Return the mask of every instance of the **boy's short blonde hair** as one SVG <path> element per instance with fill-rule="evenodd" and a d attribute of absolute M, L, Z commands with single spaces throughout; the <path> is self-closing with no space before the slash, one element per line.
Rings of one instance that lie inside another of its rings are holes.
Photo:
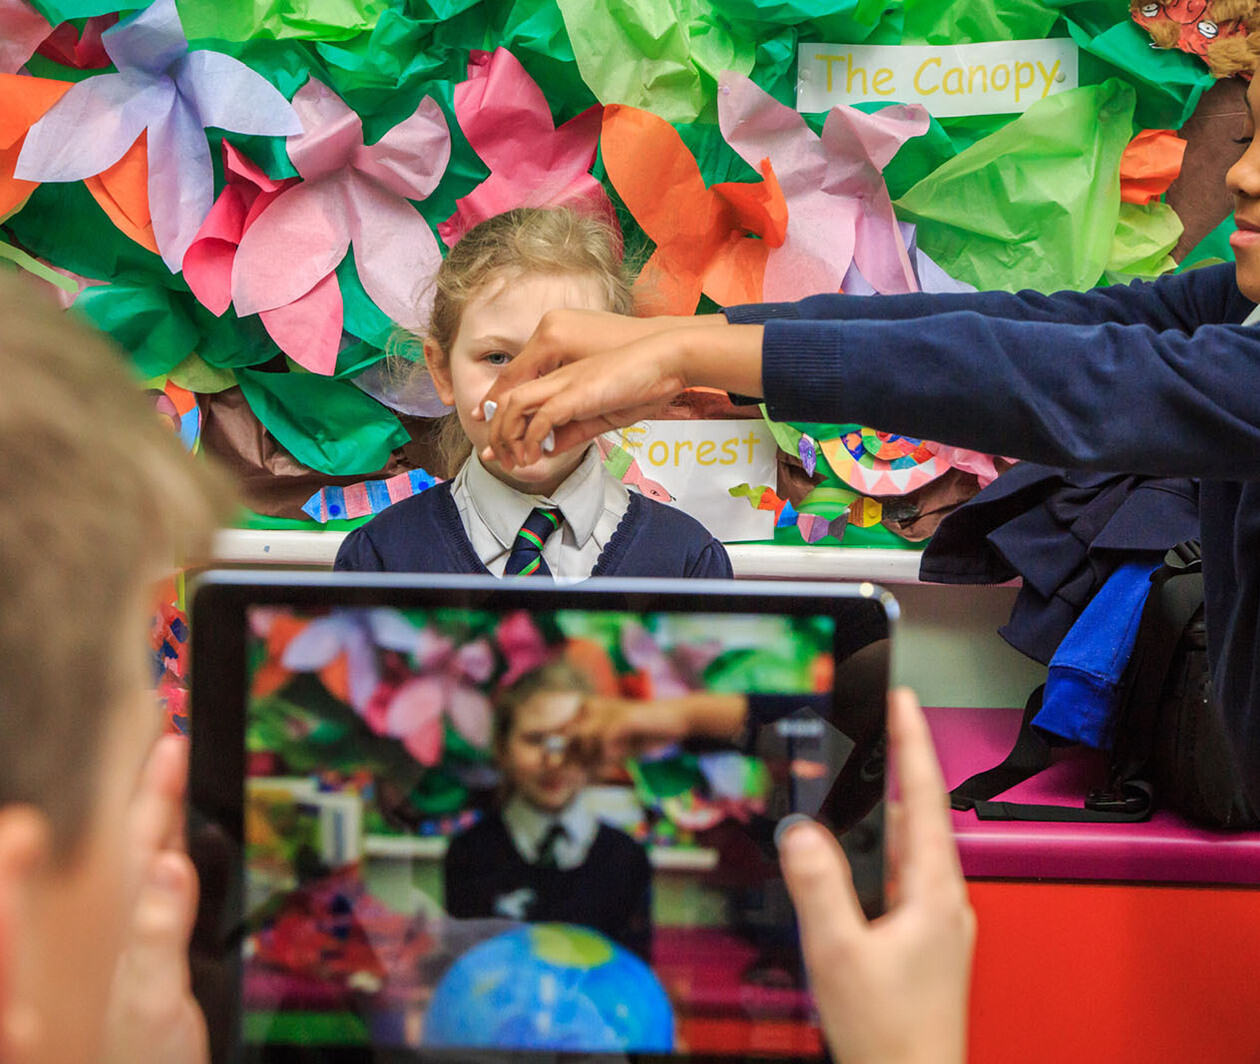
<path fill-rule="evenodd" d="M 21 802 L 40 808 L 50 820 L 57 855 L 65 857 L 78 840 L 91 806 L 104 720 L 130 692 L 122 689 L 131 673 L 117 659 L 124 633 L 143 630 L 138 613 L 147 584 L 174 570 L 179 559 L 205 552 L 217 517 L 225 513 L 230 495 L 223 481 L 195 465 L 143 395 L 122 354 L 101 336 L 59 309 L 22 276 L 0 275 L 0 596 L 0 806 Z"/>
<path fill-rule="evenodd" d="M 449 252 L 433 279 L 433 302 L 426 336 L 448 355 L 456 338 L 466 304 L 486 283 L 501 276 L 541 274 L 571 274 L 596 277 L 603 286 L 607 310 L 627 315 L 634 311 L 633 285 L 622 261 L 620 235 L 611 222 L 602 217 L 565 208 L 520 207 L 492 217 L 469 229 Z M 446 467 L 441 474 L 451 476 L 469 455 L 471 447 L 454 413 L 445 418 L 439 440 L 439 453 Z M 422 363 L 415 364 L 414 372 L 426 372 Z"/>

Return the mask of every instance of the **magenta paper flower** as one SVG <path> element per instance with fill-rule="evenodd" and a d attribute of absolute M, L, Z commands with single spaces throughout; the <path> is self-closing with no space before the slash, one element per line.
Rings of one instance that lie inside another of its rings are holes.
<path fill-rule="evenodd" d="M 183 277 L 196 298 L 217 316 L 223 315 L 231 303 L 232 270 L 238 246 L 245 232 L 268 205 L 287 188 L 297 183 L 297 178 L 274 180 L 225 139 L 222 148 L 226 185 L 195 235 L 183 260 Z"/>
<path fill-rule="evenodd" d="M 556 128 L 548 103 L 539 87 L 510 52 L 500 47 L 493 52 L 471 51 L 467 79 L 454 88 L 454 107 L 459 124 L 471 146 L 490 169 L 490 176 L 466 196 L 457 200 L 455 213 L 437 227 L 442 240 L 450 247 L 472 226 L 503 211 L 521 206 L 588 204 L 612 218 L 613 210 L 603 187 L 588 172 L 594 161 L 600 133 L 602 106 L 595 105 Z"/>
<path fill-rule="evenodd" d="M 794 300 L 810 294 L 838 291 L 852 262 L 875 290 L 886 294 L 917 291 L 917 284 L 881 172 L 908 138 L 926 133 L 930 120 L 920 105 L 897 105 L 869 115 L 850 107 L 836 107 L 827 115 L 821 137 L 813 133 L 799 113 L 779 103 L 746 77 L 728 71 L 719 78 L 719 125 L 728 144 L 756 170 L 768 158 L 778 179 L 789 211 L 786 239 L 768 253 L 762 297 L 766 302 Z"/>
<path fill-rule="evenodd" d="M 156 0 L 151 6 L 103 33 L 101 40 L 118 72 L 92 76 L 76 84 L 29 130 L 14 173 L 24 181 L 67 182 L 89 178 L 113 166 L 146 130 L 149 170 L 147 182 L 154 235 L 163 259 L 172 272 L 178 272 L 187 248 L 213 202 L 213 167 L 204 128 L 208 126 L 257 135 L 287 135 L 301 130 L 298 117 L 285 99 L 266 79 L 231 56 L 208 50 L 189 51 L 173 0 Z"/>
<path fill-rule="evenodd" d="M 551 659 L 552 655 L 543 636 L 526 611 L 518 611 L 507 616 L 499 625 L 495 634 L 495 640 L 507 663 L 507 668 L 499 681 L 500 686 L 507 687 L 525 674 L 539 667 Z"/>
<path fill-rule="evenodd" d="M 668 651 L 662 649 L 657 640 L 644 626 L 628 622 L 622 629 L 620 638 L 622 654 L 632 667 L 650 677 L 653 697 L 671 697 L 702 689 L 704 671 L 721 652 L 721 644 L 717 641 L 702 643 L 680 643 Z"/>
<path fill-rule="evenodd" d="M 440 251 L 426 222 L 409 201 L 425 199 L 439 183 L 450 156 L 450 134 L 437 102 L 425 96 L 415 112 L 370 146 L 364 144 L 361 119 L 327 86 L 311 78 L 292 99 L 305 131 L 288 139 L 289 157 L 304 181 L 282 192 L 243 233 L 232 269 L 232 297 L 238 315 L 258 314 L 284 353 L 314 372 L 329 374 L 334 371 L 344 311 L 334 272 L 353 243 L 357 272 L 366 292 L 385 315 L 404 328 L 421 329 L 426 316 L 420 294 L 441 261 Z"/>

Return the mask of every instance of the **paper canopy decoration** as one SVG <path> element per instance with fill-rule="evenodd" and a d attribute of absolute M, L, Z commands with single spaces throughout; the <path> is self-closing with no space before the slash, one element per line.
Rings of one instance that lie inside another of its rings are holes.
<path fill-rule="evenodd" d="M 988 287 L 1075 288 L 1178 268 L 1168 255 L 1180 224 L 1163 197 L 1190 149 L 1176 132 L 1213 79 L 1187 21 L 1170 47 L 1152 50 L 1145 26 L 1179 19 L 1197 5 L 981 0 L 950 6 L 907 0 L 837 0 L 820 16 L 816 5 L 746 0 L 724 5 L 587 4 L 572 0 L 469 0 L 421 6 L 402 0 L 310 0 L 302 5 L 165 0 L 122 6 L 106 0 L 0 0 L 0 258 L 77 294 L 77 308 L 131 348 L 141 375 L 172 380 L 160 405 L 188 438 L 210 447 L 214 418 L 202 418 L 209 393 L 236 386 L 260 428 L 314 478 L 301 500 L 322 517 L 366 512 L 433 479 L 399 461 L 415 418 L 441 412 L 390 387 L 385 348 L 391 334 L 425 328 L 427 283 L 446 248 L 480 219 L 521 204 L 569 204 L 614 219 L 631 263 L 643 263 L 637 292 L 645 308 L 682 314 L 748 301 L 794 300 L 819 291 L 898 293 Z M 1026 113 L 937 118 L 902 100 L 804 115 L 794 110 L 796 55 L 801 43 L 950 44 L 1069 36 L 1081 51 L 1080 88 L 1043 100 Z M 957 469 L 985 478 L 997 474 L 990 458 L 855 426 L 775 427 L 775 438 L 814 478 L 834 472 L 856 498 L 799 515 L 766 484 L 754 501 L 803 518 L 802 538 L 830 537 L 871 520 L 876 503 Z M 649 492 L 653 479 L 627 455 L 607 454 L 621 477 Z M 1242 42 L 1250 15 L 1216 19 L 1218 43 Z M 323 494 L 319 475 L 342 481 Z"/>

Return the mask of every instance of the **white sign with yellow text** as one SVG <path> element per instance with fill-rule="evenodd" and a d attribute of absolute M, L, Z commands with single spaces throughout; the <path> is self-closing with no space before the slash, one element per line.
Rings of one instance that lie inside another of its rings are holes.
<path fill-rule="evenodd" d="M 746 498 L 733 498 L 728 490 L 741 484 L 776 486 L 777 446 L 763 420 L 741 420 L 667 420 L 645 421 L 605 435 L 600 442 L 606 467 L 632 490 L 677 506 L 698 519 L 717 538 L 727 542 L 771 539 L 774 531 L 774 514 L 754 509 Z"/>
<path fill-rule="evenodd" d="M 1078 87 L 1078 47 L 1069 39 L 1057 38 L 940 46 L 866 46 L 801 43 L 798 53 L 797 111 L 824 112 L 835 106 L 869 102 L 921 103 L 935 117 L 1022 112 L 1038 100 Z"/>

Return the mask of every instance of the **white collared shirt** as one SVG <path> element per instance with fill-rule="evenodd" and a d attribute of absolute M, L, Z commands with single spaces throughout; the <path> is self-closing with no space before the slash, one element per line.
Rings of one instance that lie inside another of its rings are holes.
<path fill-rule="evenodd" d="M 503 808 L 502 818 L 517 850 L 525 860 L 532 864 L 537 863 L 541 843 L 553 825 L 559 823 L 565 832 L 555 842 L 554 855 L 557 867 L 565 870 L 578 867 L 585 861 L 599 829 L 599 821 L 587 808 L 580 791 L 559 814 L 549 814 L 514 794 Z"/>
<path fill-rule="evenodd" d="M 597 447 L 589 446 L 578 466 L 550 496 L 523 494 L 500 481 L 485 469 L 475 452 L 462 466 L 452 484 L 452 497 L 475 554 L 493 575 L 502 576 L 518 532 L 531 511 L 538 507 L 560 510 L 563 520 L 560 528 L 546 540 L 542 554 L 556 582 L 574 582 L 588 577 L 629 507 L 628 489 L 605 472 Z"/>
<path fill-rule="evenodd" d="M 1244 320 L 1241 324 L 1245 326 L 1260 324 L 1260 305 L 1257 305 Z"/>

